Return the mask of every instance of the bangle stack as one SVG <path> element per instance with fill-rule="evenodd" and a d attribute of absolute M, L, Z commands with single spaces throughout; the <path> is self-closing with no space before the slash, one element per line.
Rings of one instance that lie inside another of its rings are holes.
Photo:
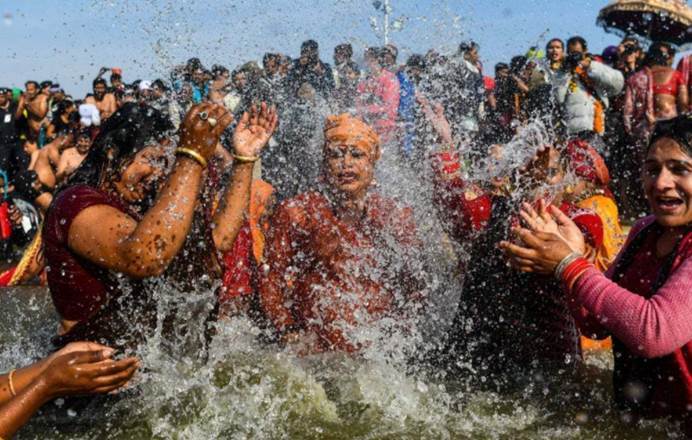
<path fill-rule="evenodd" d="M 208 163 L 206 159 L 198 152 L 194 150 L 186 148 L 177 148 L 175 151 L 176 154 L 182 154 L 194 160 L 200 164 L 203 168 L 207 168 Z"/>
<path fill-rule="evenodd" d="M 570 289 L 571 289 L 575 282 L 585 271 L 589 269 L 592 265 L 586 258 L 580 257 L 573 261 L 566 267 L 565 267 L 561 278 L 565 285 Z"/>
<path fill-rule="evenodd" d="M 557 280 L 562 280 L 565 269 L 573 262 L 582 256 L 580 253 L 572 252 L 561 260 L 558 264 L 554 270 L 554 275 Z"/>

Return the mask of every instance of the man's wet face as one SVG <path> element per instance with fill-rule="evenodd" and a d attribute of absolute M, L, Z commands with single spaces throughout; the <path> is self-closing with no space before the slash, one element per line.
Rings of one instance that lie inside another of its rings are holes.
<path fill-rule="evenodd" d="M 104 97 L 106 93 L 106 87 L 104 84 L 100 83 L 95 85 L 93 89 L 94 95 L 96 98 L 100 99 Z"/>
<path fill-rule="evenodd" d="M 573 42 L 568 45 L 568 54 L 580 53 L 584 53 L 585 49 L 580 42 Z"/>
<path fill-rule="evenodd" d="M 35 84 L 31 83 L 26 85 L 26 93 L 27 97 L 31 99 L 37 96 L 38 92 L 38 88 Z"/>

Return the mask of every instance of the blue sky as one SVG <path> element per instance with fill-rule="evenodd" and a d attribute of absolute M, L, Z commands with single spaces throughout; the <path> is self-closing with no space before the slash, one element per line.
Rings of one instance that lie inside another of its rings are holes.
<path fill-rule="evenodd" d="M 0 12 L 5 17 L 0 26 L 0 46 L 5 61 L 0 73 L 0 85 L 20 85 L 27 79 L 59 81 L 74 96 L 83 95 L 100 66 L 117 66 L 123 68 L 125 80 L 162 78 L 169 67 L 196 55 L 208 66 L 217 62 L 231 68 L 245 61 L 261 59 L 263 52 L 274 51 L 297 55 L 301 41 L 312 37 L 319 42 L 323 60 L 330 62 L 333 46 L 344 41 L 350 41 L 359 55 L 366 46 L 379 44 L 380 40 L 370 27 L 369 17 L 377 14 L 369 0 L 5 0 L 0 0 Z M 584 35 L 595 52 L 619 41 L 618 37 L 606 33 L 595 25 L 597 12 L 607 1 L 481 0 L 390 0 L 394 9 L 393 17 L 406 16 L 408 20 L 402 31 L 390 34 L 404 56 L 434 47 L 442 51 L 453 50 L 463 39 L 473 39 L 481 45 L 481 55 L 488 72 L 497 61 L 505 61 L 536 43 L 542 46 L 552 36 L 566 37 L 576 34 Z"/>

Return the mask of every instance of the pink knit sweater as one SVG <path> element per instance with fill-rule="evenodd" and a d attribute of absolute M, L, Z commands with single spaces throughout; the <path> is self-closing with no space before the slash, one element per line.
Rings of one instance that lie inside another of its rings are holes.
<path fill-rule="evenodd" d="M 605 275 L 593 268 L 584 273 L 575 283 L 568 296 L 584 309 L 576 317 L 584 334 L 604 336 L 603 329 L 616 337 L 635 355 L 650 358 L 664 356 L 672 353 L 692 340 L 692 245 L 683 243 L 675 265 L 664 285 L 650 299 L 629 291 L 621 287 L 610 279 L 616 266 L 622 255 L 622 251 Z M 635 235 L 654 221 L 653 217 L 647 217 L 639 222 L 633 227 L 623 250 L 628 246 Z"/>

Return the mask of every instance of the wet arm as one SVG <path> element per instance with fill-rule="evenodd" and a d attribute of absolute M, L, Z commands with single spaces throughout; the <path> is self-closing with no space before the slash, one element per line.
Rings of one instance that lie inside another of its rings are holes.
<path fill-rule="evenodd" d="M 688 294 L 692 288 L 692 258 L 687 258 L 655 295 L 648 299 L 624 289 L 594 268 L 588 270 L 577 279 L 569 293 L 570 298 L 583 307 L 591 315 L 599 320 L 600 324 L 626 345 L 632 352 L 644 357 L 651 358 L 667 355 L 692 340 L 692 296 Z"/>
<path fill-rule="evenodd" d="M 287 281 L 291 274 L 290 269 L 294 259 L 295 250 L 293 244 L 295 240 L 291 233 L 292 223 L 290 216 L 285 208 L 279 208 L 271 223 L 271 228 L 267 237 L 266 259 L 269 270 L 261 269 L 259 290 L 261 307 L 265 314 L 271 321 L 279 332 L 283 333 L 295 324 L 290 308 L 286 305 L 287 297 L 290 297 L 290 289 Z"/>
<path fill-rule="evenodd" d="M 100 205 L 89 207 L 76 216 L 69 230 L 68 246 L 79 255 L 103 267 L 137 278 L 142 278 L 160 275 L 179 251 L 184 243 L 191 225 L 201 184 L 202 167 L 192 159 L 180 155 L 168 180 L 160 192 L 153 207 L 149 209 L 139 223 L 129 216 L 110 206 Z"/>
<path fill-rule="evenodd" d="M 234 164 L 233 173 L 227 187 L 220 205 L 214 216 L 213 222 L 215 226 L 212 233 L 214 242 L 217 249 L 221 252 L 226 252 L 231 249 L 236 238 L 245 221 L 246 214 L 248 210 L 250 198 L 250 188 L 252 180 L 253 163 L 238 163 Z"/>

